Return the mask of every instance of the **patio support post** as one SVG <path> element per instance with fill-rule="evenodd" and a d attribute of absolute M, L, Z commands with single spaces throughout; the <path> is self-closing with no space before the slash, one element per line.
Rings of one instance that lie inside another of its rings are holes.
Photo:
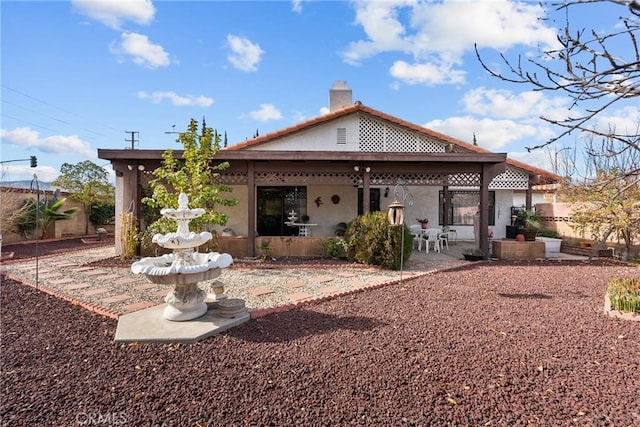
<path fill-rule="evenodd" d="M 488 229 L 489 225 L 488 216 L 489 185 L 496 176 L 505 171 L 506 167 L 506 162 L 500 162 L 502 163 L 488 164 L 483 162 L 481 177 L 480 208 L 479 217 L 480 222 L 479 226 L 480 248 L 483 252 L 485 259 L 489 259 L 489 246 Z"/>
<path fill-rule="evenodd" d="M 525 207 L 527 211 L 530 211 L 532 207 L 532 190 L 531 181 L 529 181 L 526 191 L 525 198 Z"/>
<path fill-rule="evenodd" d="M 479 214 L 479 245 L 485 259 L 488 259 L 489 255 L 488 228 L 488 187 L 491 180 L 487 171 L 487 166 L 486 163 L 483 167 L 483 171 L 481 177 L 480 205 Z"/>
<path fill-rule="evenodd" d="M 366 214 L 370 212 L 370 168 L 365 166 L 363 173 L 363 214 Z"/>
<path fill-rule="evenodd" d="M 254 161 L 248 161 L 247 166 L 247 233 L 247 253 L 248 257 L 255 257 L 256 231 L 256 197 Z"/>

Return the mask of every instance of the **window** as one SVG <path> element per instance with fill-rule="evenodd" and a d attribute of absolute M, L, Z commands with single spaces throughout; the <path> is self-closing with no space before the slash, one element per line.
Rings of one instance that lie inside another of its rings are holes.
<path fill-rule="evenodd" d="M 473 225 L 473 220 L 480 203 L 480 195 L 479 191 L 449 191 L 449 196 L 451 201 L 449 215 L 451 225 Z M 488 207 L 489 225 L 495 225 L 495 191 L 489 191 L 488 198 Z M 439 223 L 443 225 L 444 191 L 439 191 Z"/>
<path fill-rule="evenodd" d="M 299 222 L 302 215 L 307 213 L 307 191 L 306 187 L 257 187 L 257 233 L 261 236 L 278 236 L 297 235 L 297 227 L 290 227 L 285 224 L 291 211 L 294 210 Z"/>

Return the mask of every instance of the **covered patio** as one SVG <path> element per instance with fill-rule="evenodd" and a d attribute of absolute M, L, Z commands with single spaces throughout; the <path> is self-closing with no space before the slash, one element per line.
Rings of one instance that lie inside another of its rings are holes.
<path fill-rule="evenodd" d="M 506 153 L 482 153 L 458 151 L 451 143 L 443 153 L 351 152 L 250 150 L 221 150 L 211 161 L 216 163 L 228 161 L 231 167 L 220 174 L 219 183 L 235 186 L 231 197 L 237 197 L 241 202 L 238 210 L 230 212 L 245 246 L 238 255 L 252 257 L 258 255 L 258 237 L 257 228 L 258 220 L 257 191 L 260 186 L 307 186 L 324 190 L 321 196 L 307 198 L 307 204 L 312 205 L 315 199 L 317 207 L 314 223 L 318 223 L 314 237 L 333 236 L 333 223 L 327 224 L 324 219 L 343 211 L 348 212 L 342 216 L 351 219 L 358 214 L 370 211 L 372 205 L 371 188 L 389 188 L 391 193 L 385 201 L 379 201 L 379 210 L 386 210 L 394 195 L 393 190 L 399 182 L 414 188 L 434 187 L 443 192 L 442 201 L 436 197 L 419 202 L 431 205 L 437 213 L 442 202 L 441 218 L 432 218 L 432 226 L 445 226 L 451 224 L 449 191 L 451 187 L 473 189 L 479 192 L 479 247 L 485 254 L 489 253 L 489 227 L 488 204 L 490 183 L 506 169 Z M 116 174 L 116 236 L 120 227 L 118 215 L 130 208 L 137 217 L 140 211 L 142 194 L 152 176 L 152 171 L 160 166 L 163 150 L 112 150 L 98 149 L 99 158 L 111 161 Z M 331 193 L 348 195 L 342 206 L 331 204 Z M 526 177 L 528 192 L 539 177 L 532 174 Z M 361 192 L 361 213 L 356 211 L 355 189 Z M 174 150 L 174 157 L 181 157 L 182 151 Z M 121 252 L 116 242 L 116 252 Z"/>

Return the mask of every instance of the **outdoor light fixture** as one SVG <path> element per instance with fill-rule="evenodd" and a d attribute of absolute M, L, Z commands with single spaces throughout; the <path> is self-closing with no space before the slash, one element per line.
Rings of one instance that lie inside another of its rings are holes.
<path fill-rule="evenodd" d="M 360 167 L 356 165 L 356 166 L 353 167 L 354 171 L 357 172 L 360 170 Z"/>
<path fill-rule="evenodd" d="M 371 168 L 367 166 L 365 169 L 365 170 L 368 174 L 371 170 Z"/>
<path fill-rule="evenodd" d="M 385 198 L 388 197 L 389 191 L 389 187 L 386 187 L 384 192 L 384 196 Z"/>
<path fill-rule="evenodd" d="M 404 223 L 404 205 L 396 199 L 389 205 L 388 218 L 389 224 L 392 226 L 402 226 Z"/>
<path fill-rule="evenodd" d="M 139 171 L 143 171 L 145 170 L 145 166 L 141 164 L 139 166 L 138 164 L 138 169 Z"/>

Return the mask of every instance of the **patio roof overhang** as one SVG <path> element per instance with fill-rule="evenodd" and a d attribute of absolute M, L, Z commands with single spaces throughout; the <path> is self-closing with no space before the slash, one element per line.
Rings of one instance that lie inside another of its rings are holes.
<path fill-rule="evenodd" d="M 506 153 L 428 153 L 372 152 L 343 152 L 321 151 L 286 151 L 264 150 L 220 150 L 214 158 L 221 161 L 241 160 L 266 161 L 316 161 L 339 162 L 388 162 L 419 163 L 423 162 L 464 163 L 501 163 L 506 161 Z M 161 160 L 164 150 L 98 149 L 98 158 L 106 160 L 114 161 L 129 160 Z M 182 157 L 183 150 L 174 150 L 174 157 L 178 158 Z"/>

